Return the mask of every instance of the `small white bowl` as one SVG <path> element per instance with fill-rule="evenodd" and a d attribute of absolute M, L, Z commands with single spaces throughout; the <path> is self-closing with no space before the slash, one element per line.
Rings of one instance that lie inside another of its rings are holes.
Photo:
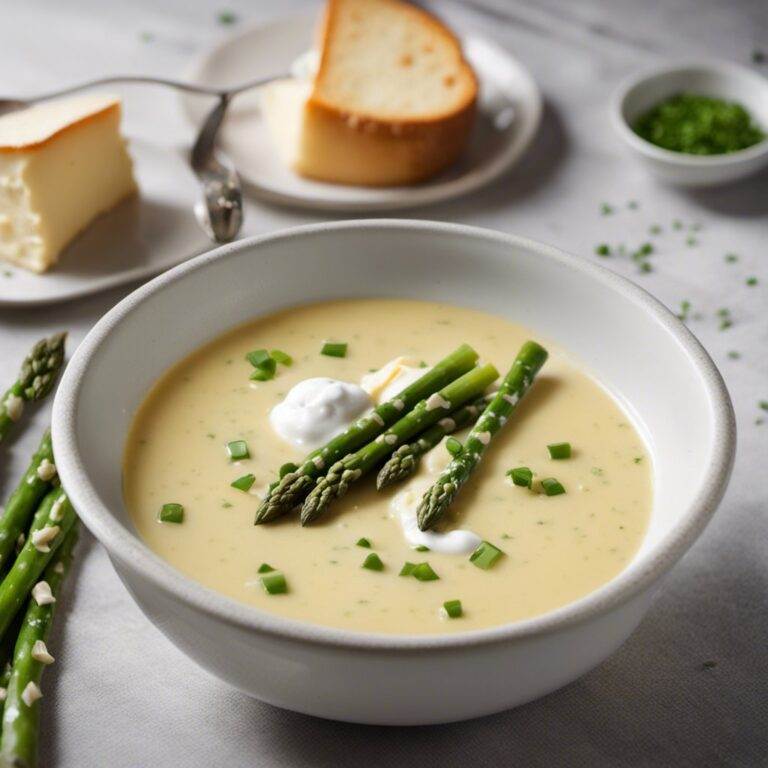
<path fill-rule="evenodd" d="M 608 270 L 533 241 L 465 226 L 415 221 L 362 220 L 309 226 L 236 242 L 182 264 L 135 291 L 103 317 L 79 347 L 66 369 L 53 406 L 53 441 L 59 475 L 83 521 L 106 548 L 116 570 L 143 611 L 181 650 L 209 671 L 244 692 L 281 707 L 328 718 L 378 724 L 441 723 L 493 713 L 534 699 L 579 677 L 617 649 L 641 621 L 664 575 L 695 541 L 713 513 L 728 483 L 735 447 L 735 429 L 729 396 L 713 363 L 686 327 L 649 294 Z M 363 296 L 411 297 L 475 307 L 528 325 L 539 337 L 560 343 L 618 397 L 645 437 L 654 467 L 654 504 L 647 535 L 627 568 L 607 584 L 576 602 L 532 619 L 457 634 L 416 636 L 352 632 L 284 618 L 232 600 L 184 576 L 150 550 L 137 534 L 123 503 L 121 477 L 123 445 L 133 415 L 155 380 L 180 358 L 245 320 L 305 302 Z"/>
<path fill-rule="evenodd" d="M 620 135 L 643 164 L 660 179 L 673 184 L 691 187 L 713 186 L 734 181 L 752 174 L 768 165 L 768 138 L 746 149 L 727 154 L 704 156 L 669 151 L 646 141 L 635 133 L 631 126 L 639 116 L 663 100 L 675 94 L 684 92 L 721 98 L 739 103 L 746 108 L 763 131 L 768 133 L 768 79 L 742 66 L 717 60 L 707 60 L 658 67 L 631 78 L 620 87 L 615 98 L 612 111 L 613 121 Z"/>

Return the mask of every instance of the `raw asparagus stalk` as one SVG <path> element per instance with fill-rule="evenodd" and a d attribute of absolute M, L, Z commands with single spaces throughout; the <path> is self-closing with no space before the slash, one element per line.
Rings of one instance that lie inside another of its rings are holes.
<path fill-rule="evenodd" d="M 259 524 L 269 522 L 293 510 L 313 488 L 315 479 L 321 475 L 327 467 L 371 441 L 421 401 L 474 367 L 479 356 L 469 345 L 463 344 L 436 365 L 423 376 L 390 400 L 376 407 L 323 447 L 311 453 L 297 470 L 286 474 L 272 486 L 256 512 L 254 523 Z"/>
<path fill-rule="evenodd" d="M 41 503 L 30 529 L 30 534 L 8 573 L 0 584 L 0 638 L 2 638 L 37 583 L 41 574 L 73 525 L 76 518 L 75 512 L 64 491 L 59 488 L 50 492 Z"/>
<path fill-rule="evenodd" d="M 51 487 L 51 483 L 55 476 L 55 470 L 50 433 L 46 432 L 23 477 L 7 503 L 3 514 L 0 518 L 0 574 L 4 573 L 15 555 L 15 547 L 21 533 L 25 533 L 31 519 L 40 501 Z"/>
<path fill-rule="evenodd" d="M 7 437 L 16 422 L 21 418 L 25 403 L 42 399 L 51 391 L 64 360 L 66 333 L 60 333 L 37 342 L 23 362 L 17 379 L 0 399 L 0 443 Z"/>
<path fill-rule="evenodd" d="M 475 422 L 487 403 L 485 397 L 456 410 L 422 433 L 416 441 L 404 444 L 397 448 L 390 458 L 382 467 L 377 476 L 377 490 L 381 490 L 411 476 L 417 471 L 420 460 L 424 455 L 438 445 L 444 437 Z"/>
<path fill-rule="evenodd" d="M 400 444 L 418 434 L 464 403 L 478 397 L 499 375 L 495 367 L 489 363 L 470 371 L 419 403 L 408 413 L 373 441 L 332 465 L 326 476 L 320 479 L 305 500 L 301 512 L 301 524 L 306 525 L 321 516 L 335 499 L 345 494 L 350 485 L 375 467 Z"/>
<path fill-rule="evenodd" d="M 536 342 L 528 341 L 523 345 L 499 389 L 467 437 L 462 452 L 451 461 L 423 497 L 417 510 L 417 518 L 420 530 L 427 530 L 433 527 L 443 516 L 458 492 L 467 481 L 479 462 L 488 444 L 503 426 L 531 385 L 536 375 L 548 357 L 547 351 Z"/>
<path fill-rule="evenodd" d="M 75 521 L 43 573 L 43 579 L 49 586 L 54 601 L 40 604 L 33 598 L 29 599 L 21 624 L 14 650 L 12 668 L 7 690 L 0 745 L 0 754 L 7 765 L 22 768 L 32 768 L 37 765 L 37 753 L 39 712 L 40 682 L 45 666 L 53 661 L 45 645 L 53 621 L 55 602 L 72 560 L 72 552 L 77 539 L 77 525 Z"/>

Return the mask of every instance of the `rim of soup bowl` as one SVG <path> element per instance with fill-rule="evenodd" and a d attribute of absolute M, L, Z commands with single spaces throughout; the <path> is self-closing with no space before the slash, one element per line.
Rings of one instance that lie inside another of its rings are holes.
<path fill-rule="evenodd" d="M 220 247 L 169 270 L 131 293 L 100 319 L 79 346 L 65 370 L 53 407 L 52 432 L 59 474 L 81 519 L 93 534 L 122 565 L 184 603 L 227 624 L 273 636 L 337 648 L 397 650 L 451 649 L 514 641 L 558 631 L 607 613 L 651 586 L 678 561 L 705 528 L 723 496 L 734 460 L 736 427 L 730 398 L 720 373 L 698 340 L 666 307 L 639 286 L 601 266 L 548 245 L 518 236 L 465 225 L 401 219 L 363 219 L 306 225 L 237 241 Z M 275 240 L 310 238 L 319 233 L 375 229 L 442 233 L 531 250 L 601 283 L 650 314 L 677 342 L 681 350 L 693 364 L 705 389 L 714 427 L 702 482 L 694 498 L 669 532 L 643 555 L 636 558 L 612 580 L 577 600 L 538 616 L 482 629 L 467 630 L 446 635 L 429 634 L 417 635 L 376 633 L 347 630 L 283 617 L 229 598 L 185 576 L 152 551 L 137 535 L 121 523 L 100 499 L 81 456 L 75 429 L 78 398 L 91 360 L 116 327 L 143 302 L 187 274 Z"/>

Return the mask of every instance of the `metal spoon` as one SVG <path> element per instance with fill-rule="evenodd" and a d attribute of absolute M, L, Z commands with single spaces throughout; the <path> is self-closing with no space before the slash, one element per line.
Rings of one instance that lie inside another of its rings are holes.
<path fill-rule="evenodd" d="M 230 96 L 225 94 L 220 97 L 219 101 L 204 122 L 192 149 L 191 156 L 191 165 L 202 185 L 202 198 L 195 204 L 194 212 L 199 224 L 209 237 L 217 243 L 231 242 L 237 235 L 243 223 L 242 194 L 240 179 L 230 159 L 215 147 L 215 139 L 230 101 Z"/>

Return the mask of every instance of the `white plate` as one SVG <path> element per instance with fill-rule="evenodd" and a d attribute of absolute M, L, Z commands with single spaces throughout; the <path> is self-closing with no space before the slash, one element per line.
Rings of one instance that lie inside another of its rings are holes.
<path fill-rule="evenodd" d="M 113 210 L 99 218 L 68 246 L 62 254 L 59 264 L 50 272 L 39 275 L 0 262 L 0 305 L 28 305 L 52 303 L 77 298 L 136 280 L 153 276 L 164 270 L 208 249 L 211 245 L 194 219 L 193 208 L 197 193 L 197 183 L 185 159 L 173 149 L 139 141 L 130 141 L 129 150 L 134 160 L 136 178 L 140 188 L 140 195 L 122 203 Z"/>
<path fill-rule="evenodd" d="M 474 190 L 498 177 L 519 159 L 532 140 L 540 121 L 542 101 L 540 91 L 528 71 L 503 49 L 481 37 L 468 36 L 463 41 L 466 56 L 476 70 L 480 83 L 479 115 L 467 152 L 453 167 L 434 179 L 418 186 L 387 188 L 368 188 L 324 183 L 302 178 L 284 166 L 274 150 L 267 128 L 260 114 L 258 91 L 248 92 L 238 97 L 222 130 L 221 145 L 234 161 L 250 192 L 268 201 L 315 209 L 357 211 L 398 209 L 442 201 Z M 253 78 L 287 73 L 292 62 L 311 45 L 316 24 L 316 14 L 302 14 L 246 29 L 223 40 L 201 58 L 190 74 L 192 81 L 226 88 Z M 198 126 L 210 106 L 187 96 L 183 101 L 190 117 Z"/>

